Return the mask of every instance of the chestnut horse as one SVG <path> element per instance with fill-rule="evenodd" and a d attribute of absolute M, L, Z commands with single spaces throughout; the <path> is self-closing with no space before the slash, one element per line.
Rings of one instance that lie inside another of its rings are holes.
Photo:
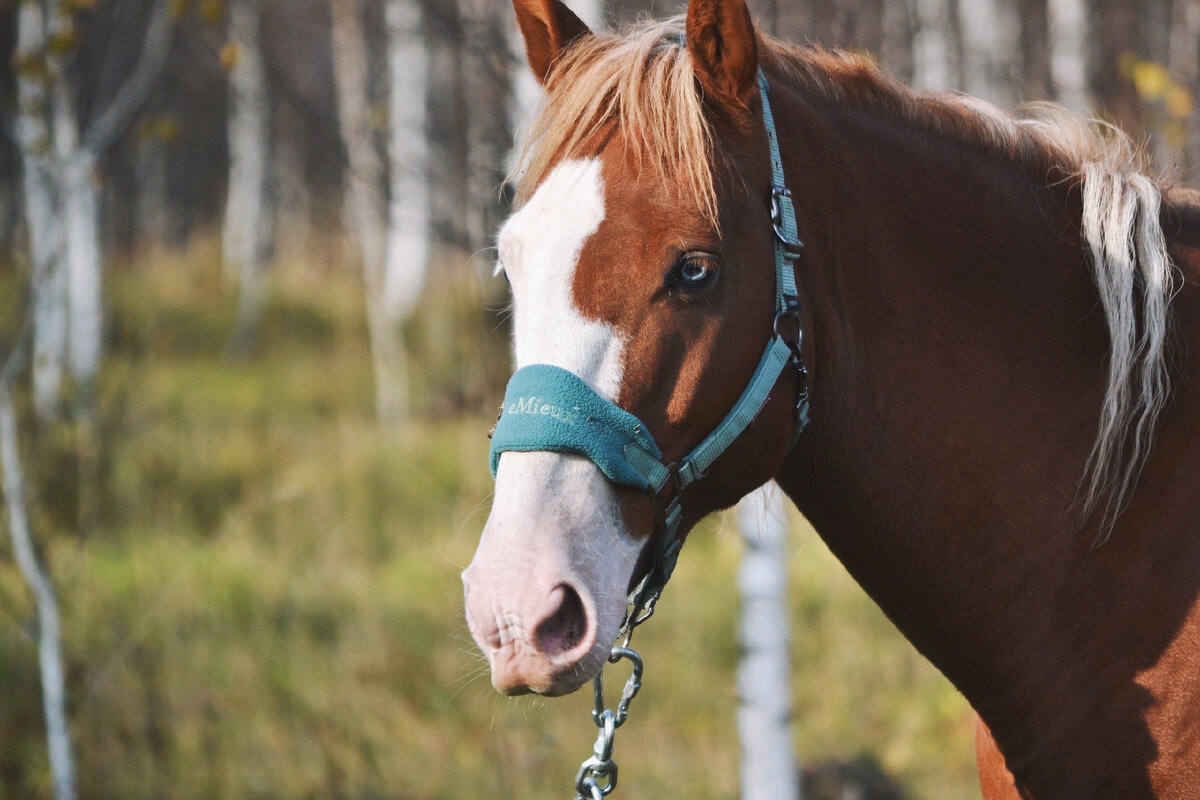
<path fill-rule="evenodd" d="M 1200 196 L 1145 176 L 1125 137 L 1047 106 L 1009 115 L 979 100 L 908 90 L 859 57 L 788 46 L 756 31 L 743 0 L 692 0 L 685 19 L 645 23 L 619 36 L 591 32 L 560 0 L 514 0 L 531 66 L 547 93 L 530 131 L 516 211 L 500 231 L 498 267 L 512 283 L 516 366 L 548 365 L 630 419 L 661 451 L 664 465 L 683 458 L 720 425 L 740 398 L 775 330 L 771 166 L 758 75 L 765 77 L 803 250 L 793 264 L 804 358 L 811 372 L 811 425 L 797 439 L 796 376 L 786 368 L 739 435 L 677 495 L 679 539 L 703 517 L 774 478 L 857 580 L 917 648 L 948 676 L 979 713 L 979 769 L 986 797 L 1200 797 L 1200 493 L 1192 488 L 1200 445 L 1200 406 L 1187 359 L 1200 345 Z M 600 671 L 625 613 L 627 593 L 656 565 L 662 503 L 569 447 L 533 446 L 499 453 L 494 504 L 474 560 L 464 574 L 468 622 L 501 692 L 555 695 L 573 691 Z M 551 417 L 571 411 L 533 400 L 525 410 Z"/>

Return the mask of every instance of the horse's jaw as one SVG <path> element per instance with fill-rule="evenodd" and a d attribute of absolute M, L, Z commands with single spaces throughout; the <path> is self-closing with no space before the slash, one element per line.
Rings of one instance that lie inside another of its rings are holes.
<path fill-rule="evenodd" d="M 615 491 L 594 464 L 581 457 L 547 453 L 508 452 L 502 456 L 497 474 L 495 500 L 473 561 L 463 573 L 467 621 L 473 637 L 490 664 L 493 687 L 506 694 L 534 693 L 555 696 L 572 692 L 594 677 L 605 663 L 625 612 L 627 588 L 643 543 L 632 539 L 625 530 Z"/>

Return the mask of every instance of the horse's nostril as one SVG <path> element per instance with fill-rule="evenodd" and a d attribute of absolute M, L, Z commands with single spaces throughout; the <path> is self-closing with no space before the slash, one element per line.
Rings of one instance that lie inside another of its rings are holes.
<path fill-rule="evenodd" d="M 577 591 L 567 584 L 560 584 L 551 591 L 545 608 L 550 612 L 536 627 L 533 638 L 536 648 L 545 655 L 552 657 L 564 654 L 575 648 L 585 636 L 588 626 L 587 615 L 582 601 Z"/>

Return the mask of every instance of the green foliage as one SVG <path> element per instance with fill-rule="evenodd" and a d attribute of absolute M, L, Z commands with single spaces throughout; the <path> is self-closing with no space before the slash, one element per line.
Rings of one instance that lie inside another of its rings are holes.
<path fill-rule="evenodd" d="M 435 279 L 426 308 L 410 325 L 419 422 L 384 433 L 374 422 L 371 371 L 357 278 L 335 270 L 281 272 L 255 359 L 231 364 L 223 359 L 234 299 L 213 258 L 200 251 L 179 262 L 158 257 L 151 268 L 117 271 L 109 282 L 109 363 L 99 385 L 94 464 L 78 456 L 83 433 L 70 425 L 39 428 L 26 408 L 22 444 L 35 493 L 36 534 L 58 583 L 64 619 L 72 731 L 83 798 L 434 798 L 567 796 L 575 770 L 595 740 L 588 691 L 558 700 L 501 697 L 492 690 L 464 622 L 458 573 L 472 556 L 491 490 L 485 435 L 508 368 L 506 332 L 471 280 Z M 807 762 L 837 759 L 881 765 L 916 797 L 973 797 L 972 717 L 962 698 L 901 639 L 806 527 L 798 524 L 792 559 L 797 748 Z M 659 614 L 637 636 L 648 666 L 644 688 L 617 740 L 622 800 L 665 797 L 732 798 L 737 792 L 735 577 L 740 543 L 718 517 L 693 534 Z M 50 798 L 30 599 L 13 566 L 6 535 L 0 551 L 0 797 Z"/>

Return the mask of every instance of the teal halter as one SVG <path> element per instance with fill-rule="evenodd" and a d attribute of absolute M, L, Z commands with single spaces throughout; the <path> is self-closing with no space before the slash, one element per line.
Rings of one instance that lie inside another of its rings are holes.
<path fill-rule="evenodd" d="M 654 606 L 673 570 L 682 544 L 678 536 L 682 493 L 687 486 L 704 477 L 709 466 L 735 441 L 761 411 L 784 368 L 790 364 L 798 375 L 795 410 L 796 438 L 809 423 L 808 375 L 801 356 L 802 332 L 793 266 L 803 246 L 798 238 L 791 192 L 786 188 L 775 123 L 768 99 L 769 86 L 760 69 L 759 84 L 772 165 L 771 218 L 775 236 L 776 295 L 774 332 L 746 389 L 720 424 L 693 450 L 677 462 L 664 465 L 662 453 L 645 425 L 637 417 L 602 397 L 574 373 L 552 365 L 534 364 L 518 369 L 509 382 L 491 442 L 490 467 L 495 476 L 501 453 L 545 451 L 586 455 L 615 484 L 643 489 L 650 493 L 657 515 L 656 552 L 651 568 L 629 597 L 632 607 L 622 627 L 627 633 L 653 613 Z"/>

